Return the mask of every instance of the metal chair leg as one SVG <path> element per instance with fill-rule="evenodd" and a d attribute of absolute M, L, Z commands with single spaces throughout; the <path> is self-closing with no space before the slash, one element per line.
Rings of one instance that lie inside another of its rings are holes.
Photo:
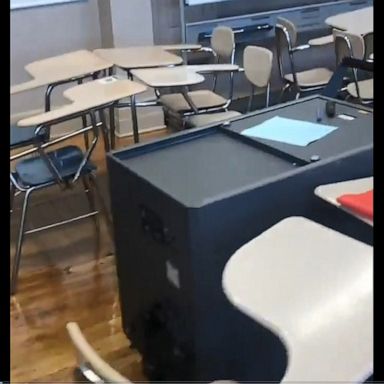
<path fill-rule="evenodd" d="M 34 189 L 29 189 L 25 194 L 23 205 L 19 231 L 16 251 L 15 256 L 13 262 L 11 278 L 11 293 L 12 295 L 16 293 L 18 277 L 18 275 L 20 264 L 22 247 L 24 239 L 25 233 L 25 225 L 26 219 L 29 200 L 30 196 Z"/>
<path fill-rule="evenodd" d="M 116 143 L 116 137 L 115 132 L 116 128 L 115 115 L 115 110 L 114 105 L 109 108 L 109 112 L 110 128 L 109 126 L 110 132 L 110 145 L 111 149 L 115 149 Z"/>
<path fill-rule="evenodd" d="M 253 102 L 254 92 L 254 86 L 255 85 L 251 84 L 251 88 L 248 104 L 247 108 L 246 113 L 249 113 L 251 110 Z"/>
<path fill-rule="evenodd" d="M 82 177 L 82 180 L 84 188 L 85 193 L 88 200 L 89 207 L 91 212 L 95 212 L 97 211 L 96 207 L 95 198 L 94 194 L 89 182 L 86 177 Z M 94 223 L 96 240 L 95 250 L 96 258 L 99 258 L 100 254 L 101 245 L 100 232 L 100 226 L 99 215 L 97 214 L 92 217 Z"/>
<path fill-rule="evenodd" d="M 110 139 L 108 129 L 108 125 L 107 127 L 106 120 L 104 110 L 100 110 L 99 113 L 99 117 L 102 125 L 101 128 L 102 133 L 103 137 L 104 144 L 105 150 L 106 153 L 113 149 L 115 144 L 114 143 L 114 139 L 112 142 L 112 128 L 110 127 L 111 133 L 110 131 L 111 137 L 111 141 Z M 113 148 L 112 146 L 113 143 Z"/>
<path fill-rule="evenodd" d="M 282 101 L 282 99 L 285 93 L 291 86 L 292 85 L 288 83 L 286 84 L 285 84 L 279 96 L 279 103 L 283 102 Z"/>
<path fill-rule="evenodd" d="M 10 188 L 10 213 L 14 212 L 13 211 L 14 198 L 15 196 L 16 190 L 15 186 L 11 183 Z"/>
<path fill-rule="evenodd" d="M 109 213 L 109 211 L 105 203 L 103 196 L 102 196 L 100 191 L 94 174 L 89 174 L 89 180 L 94 188 L 100 207 L 101 211 L 105 218 L 107 227 L 111 241 L 113 242 L 114 238 L 113 231 L 113 225 L 111 217 Z"/>

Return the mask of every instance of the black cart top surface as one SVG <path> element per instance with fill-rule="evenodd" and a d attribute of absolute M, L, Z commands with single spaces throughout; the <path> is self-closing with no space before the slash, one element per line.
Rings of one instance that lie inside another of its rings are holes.
<path fill-rule="evenodd" d="M 322 119 L 319 124 L 331 125 L 339 128 L 323 138 L 304 147 L 271 140 L 256 138 L 251 138 L 260 142 L 291 155 L 308 163 L 311 162 L 314 156 L 317 160 L 330 158 L 363 146 L 372 145 L 373 141 L 373 112 L 371 109 L 335 100 L 336 104 L 336 116 L 332 118 L 327 117 L 325 110 L 325 106 L 328 99 L 321 96 L 312 96 L 307 98 L 274 107 L 258 112 L 253 115 L 233 121 L 228 129 L 240 133 L 246 129 L 253 127 L 275 116 L 292 119 L 317 123 L 317 111 L 320 110 L 322 114 Z M 345 115 L 354 117 L 354 120 L 344 120 L 337 115 Z"/>
<path fill-rule="evenodd" d="M 296 168 L 292 159 L 286 156 L 275 155 L 263 146 L 241 135 L 231 133 L 223 129 L 213 127 L 195 132 L 186 133 L 157 142 L 116 152 L 112 156 L 116 158 L 131 171 L 186 206 L 191 207 L 200 207 L 221 197 L 230 195 L 278 176 Z"/>

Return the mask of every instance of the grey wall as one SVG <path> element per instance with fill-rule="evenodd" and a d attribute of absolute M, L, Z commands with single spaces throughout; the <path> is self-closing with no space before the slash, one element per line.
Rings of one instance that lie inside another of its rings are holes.
<path fill-rule="evenodd" d="M 110 0 L 111 8 L 111 14 L 113 22 L 113 28 L 114 46 L 117 47 L 147 45 L 153 45 L 153 39 L 152 16 L 151 4 L 151 0 Z"/>
<path fill-rule="evenodd" d="M 24 69 L 25 65 L 33 61 L 80 49 L 94 49 L 101 46 L 101 40 L 98 5 L 96 0 L 78 2 L 16 10 L 11 11 L 10 17 L 11 49 L 11 84 L 16 84 L 29 79 Z M 11 96 L 11 114 L 26 111 L 43 108 L 43 88 Z M 54 97 L 53 101 L 57 104 L 62 102 L 61 97 Z"/>
<path fill-rule="evenodd" d="M 153 45 L 153 34 L 151 0 L 84 0 L 78 2 L 23 9 L 11 11 L 11 84 L 18 84 L 30 78 L 24 69 L 25 65 L 33 61 L 81 49 L 88 49 L 142 45 Z M 33 90 L 11 96 L 11 120 L 16 121 L 28 114 L 39 112 L 44 106 L 44 88 Z M 161 108 L 147 108 L 138 110 L 140 128 L 145 130 L 150 128 L 163 126 L 163 114 Z M 125 135 L 131 132 L 130 111 L 126 109 L 119 112 L 118 116 L 120 123 L 117 128 L 117 134 Z M 61 93 L 69 85 L 59 87 L 54 91 L 53 100 L 53 106 L 62 104 L 66 102 Z M 54 128 L 53 135 L 69 130 L 78 122 L 74 121 Z M 144 98 L 152 97 L 151 91 L 139 96 Z"/>

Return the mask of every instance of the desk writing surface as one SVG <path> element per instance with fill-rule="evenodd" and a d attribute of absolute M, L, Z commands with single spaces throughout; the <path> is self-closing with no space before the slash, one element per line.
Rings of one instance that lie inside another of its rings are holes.
<path fill-rule="evenodd" d="M 175 67 L 151 68 L 131 70 L 132 75 L 139 79 L 149 86 L 155 88 L 178 86 L 188 86 L 197 84 L 202 83 L 205 79 L 203 76 L 191 70 L 186 66 L 179 66 Z"/>
<path fill-rule="evenodd" d="M 118 67 L 128 70 L 138 68 L 150 68 L 182 64 L 183 60 L 182 58 L 161 48 L 160 46 L 148 46 L 146 47 L 134 47 L 120 48 L 98 49 L 94 51 L 95 54 L 111 62 Z"/>
<path fill-rule="evenodd" d="M 325 106 L 326 100 L 319 97 L 309 97 L 311 98 L 299 100 L 295 102 L 283 104 L 254 114 L 249 116 L 232 122 L 228 129 L 240 133 L 245 130 L 276 116 L 292 119 L 302 120 L 315 123 L 317 122 L 317 109 L 323 110 L 322 124 L 339 127 L 320 140 L 314 142 L 305 147 L 282 143 L 270 140 L 251 138 L 254 140 L 261 142 L 278 150 L 289 154 L 301 160 L 310 163 L 313 156 L 318 156 L 320 160 L 340 155 L 342 153 L 373 144 L 373 116 L 372 111 L 362 111 L 359 106 L 346 103 L 336 102 L 336 115 L 343 114 L 355 117 L 352 121 L 345 120 L 338 117 L 328 118 L 325 113 Z"/>
<path fill-rule="evenodd" d="M 281 221 L 237 250 L 227 263 L 223 275 L 223 289 L 230 302 L 241 311 L 256 321 L 270 329 L 281 338 L 287 349 L 288 355 L 288 365 L 283 382 L 357 382 L 366 379 L 372 373 L 373 359 L 373 248 L 365 244 L 302 217 L 291 217 Z"/>
<path fill-rule="evenodd" d="M 126 79 L 118 79 L 114 77 L 106 77 L 108 78 L 99 79 L 75 86 L 65 90 L 63 94 L 71 103 L 54 110 L 27 118 L 19 121 L 17 125 L 21 127 L 35 126 L 53 121 L 67 116 L 104 105 L 138 93 L 144 92 L 147 88 L 143 85 Z"/>
<path fill-rule="evenodd" d="M 201 64 L 199 65 L 189 65 L 187 66 L 189 69 L 198 73 L 205 73 L 224 72 L 235 72 L 240 70 L 239 66 L 235 64 Z"/>
<path fill-rule="evenodd" d="M 203 47 L 202 46 L 201 44 L 169 44 L 167 45 L 161 45 L 157 46 L 167 51 L 186 51 L 184 50 L 195 51 L 199 50 Z"/>
<path fill-rule="evenodd" d="M 32 78 L 31 80 L 17 85 L 11 86 L 11 94 L 13 94 L 46 85 L 79 77 L 109 68 L 113 65 L 110 61 L 104 59 L 87 50 L 80 50 L 61 55 L 39 60 L 26 65 L 25 70 L 30 74 Z"/>
<path fill-rule="evenodd" d="M 373 221 L 356 214 L 356 213 L 350 211 L 341 205 L 337 200 L 337 198 L 345 194 L 357 194 L 366 192 L 373 189 L 373 177 L 359 179 L 343 181 L 343 182 L 334 183 L 320 186 L 315 189 L 315 194 L 322 199 L 335 206 L 346 211 L 347 212 L 365 222 L 368 224 L 373 226 Z"/>
<path fill-rule="evenodd" d="M 353 11 L 340 14 L 329 17 L 325 20 L 326 23 L 334 28 L 347 31 L 353 33 L 362 35 L 368 33 L 373 32 L 373 8 L 372 6 Z"/>

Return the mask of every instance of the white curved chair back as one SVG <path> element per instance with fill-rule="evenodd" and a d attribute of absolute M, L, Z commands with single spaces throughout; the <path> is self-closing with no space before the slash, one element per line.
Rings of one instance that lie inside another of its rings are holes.
<path fill-rule="evenodd" d="M 214 29 L 212 34 L 211 41 L 211 47 L 213 51 L 218 55 L 219 61 L 224 62 L 228 62 L 233 63 L 234 61 L 235 42 L 235 38 L 233 30 L 229 27 L 223 26 L 219 26 Z"/>
<path fill-rule="evenodd" d="M 296 46 L 297 42 L 297 29 L 294 23 L 287 19 L 282 17 L 278 17 L 277 20 L 277 24 L 285 28 L 288 34 L 289 38 L 289 40 L 290 48 L 294 48 Z"/>
<path fill-rule="evenodd" d="M 70 322 L 66 326 L 68 333 L 77 353 L 78 366 L 84 376 L 89 380 L 93 382 L 118 383 L 123 383 L 132 384 L 132 382 L 123 376 L 102 359 L 90 345 L 79 328 L 78 324 L 74 322 Z"/>
<path fill-rule="evenodd" d="M 262 47 L 256 46 L 247 46 L 244 51 L 244 55 L 243 64 L 246 78 L 254 85 L 260 88 L 264 88 L 268 86 L 270 80 L 272 68 L 273 60 L 273 53 L 268 49 Z"/>
<path fill-rule="evenodd" d="M 365 45 L 364 40 L 362 36 L 347 32 L 334 29 L 333 34 L 335 45 L 336 60 L 338 65 L 344 57 L 350 57 L 361 60 L 364 58 L 365 50 Z"/>
<path fill-rule="evenodd" d="M 357 382 L 367 380 L 373 369 L 373 248 L 365 244 L 302 217 L 291 217 L 283 220 L 243 246 L 230 258 L 223 272 L 223 288 L 226 295 L 235 307 L 275 333 L 285 344 L 288 354 L 288 366 L 282 382 Z"/>

